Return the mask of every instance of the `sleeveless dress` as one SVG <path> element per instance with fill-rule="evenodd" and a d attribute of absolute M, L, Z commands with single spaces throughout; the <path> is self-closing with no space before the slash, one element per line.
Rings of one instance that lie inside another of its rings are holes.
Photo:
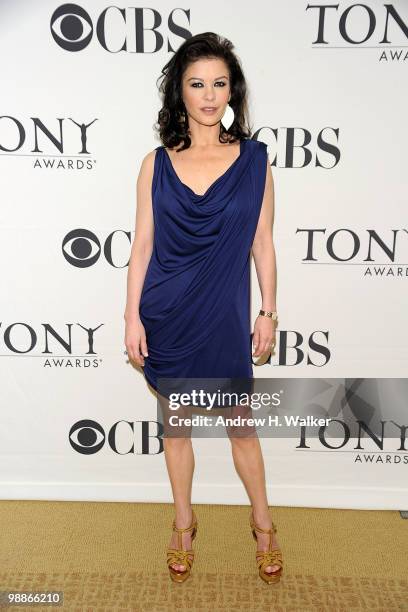
<path fill-rule="evenodd" d="M 246 139 L 240 141 L 240 154 L 224 173 L 213 182 L 203 195 L 197 194 L 180 180 L 163 145 L 156 147 L 152 185 L 152 203 L 154 223 L 154 236 L 153 251 L 147 269 L 139 305 L 139 316 L 145 328 L 148 353 L 142 370 L 148 383 L 157 391 L 159 378 L 253 378 L 250 318 L 250 252 L 263 200 L 268 160 L 267 145 L 260 141 Z"/>

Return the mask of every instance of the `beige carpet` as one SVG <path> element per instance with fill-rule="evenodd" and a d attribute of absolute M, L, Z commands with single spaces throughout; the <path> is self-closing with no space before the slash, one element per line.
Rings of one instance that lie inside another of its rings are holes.
<path fill-rule="evenodd" d="M 271 507 L 271 515 L 276 524 L 285 564 L 284 575 L 278 585 L 266 585 L 258 576 L 255 561 L 255 543 L 248 528 L 249 506 L 222 506 L 194 505 L 199 525 L 194 546 L 196 557 L 191 576 L 185 584 L 173 584 L 169 579 L 165 559 L 165 550 L 170 540 L 173 505 L 166 504 L 54 502 L 32 501 L 0 501 L 0 590 L 64 590 L 64 611 L 106 611 L 165 612 L 176 609 L 213 612 L 238 610 L 320 612 L 379 611 L 383 612 L 408 611 L 408 520 L 403 520 L 397 511 L 360 511 Z M 51 610 L 53 607 L 16 607 L 9 610 Z"/>

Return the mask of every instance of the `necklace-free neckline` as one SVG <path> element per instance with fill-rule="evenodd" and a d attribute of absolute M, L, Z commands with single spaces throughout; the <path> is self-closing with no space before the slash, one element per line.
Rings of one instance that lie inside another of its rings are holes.
<path fill-rule="evenodd" d="M 213 181 L 203 194 L 198 194 L 188 185 L 181 180 L 176 172 L 170 157 L 166 149 L 163 145 L 163 150 L 168 161 L 171 169 L 175 177 L 180 184 L 189 191 L 197 198 L 202 198 L 207 195 L 210 190 L 220 181 L 228 174 L 241 158 L 243 153 L 243 146 L 244 140 L 240 140 L 239 149 L 239 154 L 226 170 L 218 177 Z"/>

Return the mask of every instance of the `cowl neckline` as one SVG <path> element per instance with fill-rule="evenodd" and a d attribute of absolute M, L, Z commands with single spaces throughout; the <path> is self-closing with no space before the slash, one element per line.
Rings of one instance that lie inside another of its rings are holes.
<path fill-rule="evenodd" d="M 239 154 L 237 157 L 223 173 L 213 181 L 203 194 L 198 194 L 180 179 L 174 167 L 166 148 L 162 145 L 163 152 L 168 166 L 177 184 L 188 193 L 186 194 L 195 201 L 200 201 L 205 199 L 218 186 L 226 179 L 240 162 L 244 156 L 245 144 L 245 139 L 240 139 Z"/>

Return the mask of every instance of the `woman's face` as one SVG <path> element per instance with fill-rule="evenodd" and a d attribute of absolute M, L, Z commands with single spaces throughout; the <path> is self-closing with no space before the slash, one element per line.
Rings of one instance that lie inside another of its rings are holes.
<path fill-rule="evenodd" d="M 182 81 L 182 97 L 189 117 L 190 125 L 192 119 L 201 124 L 206 125 L 213 125 L 219 122 L 223 115 L 231 93 L 228 67 L 222 59 L 201 59 L 189 65 L 184 73 Z"/>

